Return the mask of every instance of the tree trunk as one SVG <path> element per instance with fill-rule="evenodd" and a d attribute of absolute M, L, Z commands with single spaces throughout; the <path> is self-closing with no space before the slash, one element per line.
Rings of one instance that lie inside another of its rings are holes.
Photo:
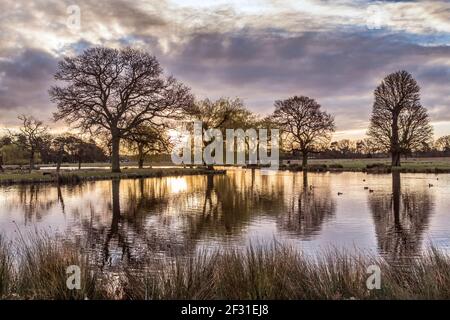
<path fill-rule="evenodd" d="M 56 171 L 59 175 L 62 159 L 62 155 L 63 151 L 61 147 L 58 152 L 57 165 L 56 167 Z"/>
<path fill-rule="evenodd" d="M 392 131 L 391 146 L 392 166 L 399 167 L 400 165 L 400 150 L 399 143 L 398 122 L 398 114 L 394 114 L 393 116 L 392 123 Z"/>
<path fill-rule="evenodd" d="M 142 147 L 139 146 L 138 149 L 138 168 L 141 169 L 143 168 L 144 162 L 144 156 L 143 152 Z"/>
<path fill-rule="evenodd" d="M 0 172 L 4 172 L 3 165 L 3 155 L 0 155 Z"/>
<path fill-rule="evenodd" d="M 120 159 L 119 150 L 120 142 L 120 138 L 118 134 L 114 132 L 112 132 L 112 149 L 111 158 L 112 172 L 119 173 L 121 172 L 120 167 Z"/>
<path fill-rule="evenodd" d="M 81 170 L 81 166 L 82 160 L 80 156 L 78 159 L 78 170 Z"/>
<path fill-rule="evenodd" d="M 307 151 L 303 150 L 302 153 L 302 165 L 303 169 L 306 169 L 308 159 L 308 155 Z"/>
<path fill-rule="evenodd" d="M 34 168 L 34 155 L 35 151 L 33 149 L 30 151 L 29 166 L 29 171 L 31 174 L 31 172 Z"/>
<path fill-rule="evenodd" d="M 393 168 L 394 166 L 396 167 L 400 167 L 400 152 L 392 152 L 392 164 Z"/>

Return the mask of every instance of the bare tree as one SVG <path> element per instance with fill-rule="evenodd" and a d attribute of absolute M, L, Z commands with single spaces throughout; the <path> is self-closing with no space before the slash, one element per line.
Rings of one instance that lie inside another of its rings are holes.
<path fill-rule="evenodd" d="M 1 150 L 0 151 L 0 172 L 4 172 L 3 163 L 3 154 Z"/>
<path fill-rule="evenodd" d="M 221 98 L 213 102 L 211 99 L 205 99 L 197 102 L 183 109 L 185 114 L 189 120 L 194 120 L 201 121 L 203 126 L 203 130 L 214 129 L 241 128 L 245 129 L 247 122 L 248 124 L 249 119 L 253 117 L 252 113 L 246 109 L 241 99 L 237 98 L 235 99 Z"/>
<path fill-rule="evenodd" d="M 432 128 L 429 123 L 429 119 L 426 109 L 420 104 L 420 88 L 411 74 L 405 71 L 398 71 L 385 77 L 380 85 L 376 88 L 374 93 L 375 99 L 371 119 L 371 123 L 368 132 L 368 136 L 374 140 L 381 149 L 391 153 L 392 161 L 392 166 L 400 166 L 400 156 L 420 148 L 432 138 Z"/>
<path fill-rule="evenodd" d="M 337 150 L 341 153 L 344 158 L 349 154 L 355 152 L 356 150 L 356 146 L 355 142 L 348 139 L 343 139 L 336 142 L 336 146 Z"/>
<path fill-rule="evenodd" d="M 435 141 L 435 147 L 438 151 L 449 152 L 450 150 L 450 135 L 446 135 L 439 138 Z"/>
<path fill-rule="evenodd" d="M 372 157 L 372 155 L 378 153 L 380 150 L 380 146 L 375 143 L 373 139 L 369 138 L 365 138 L 362 140 L 363 142 L 361 145 L 362 149 L 362 153 L 367 155 L 368 157 Z"/>
<path fill-rule="evenodd" d="M 112 172 L 120 172 L 119 148 L 121 139 L 125 138 L 131 133 L 133 129 L 143 124 L 152 125 L 160 125 L 166 119 L 173 116 L 184 107 L 192 103 L 192 97 L 188 88 L 178 82 L 172 77 L 164 77 L 163 71 L 155 57 L 143 51 L 127 48 L 119 50 L 100 47 L 89 49 L 77 57 L 68 57 L 59 63 L 58 69 L 54 79 L 68 83 L 63 87 L 55 86 L 50 89 L 51 100 L 57 104 L 58 111 L 53 115 L 56 121 L 63 119 L 74 126 L 89 132 L 108 131 L 111 137 L 112 161 Z"/>
<path fill-rule="evenodd" d="M 295 96 L 284 100 L 279 100 L 275 102 L 275 110 L 273 114 L 273 119 L 278 122 L 282 131 L 292 139 L 292 145 L 298 147 L 302 154 L 302 166 L 307 166 L 308 154 L 315 151 L 322 144 L 328 144 L 335 129 L 334 118 L 326 112 L 321 110 L 321 106 L 315 100 L 305 96 Z"/>
<path fill-rule="evenodd" d="M 145 126 L 143 125 L 136 128 L 127 136 L 126 140 L 128 149 L 129 149 L 137 153 L 138 157 L 138 167 L 142 170 L 144 162 L 146 156 L 151 153 L 159 153 L 169 151 L 169 138 L 165 132 L 159 128 L 154 128 L 150 126 Z"/>
<path fill-rule="evenodd" d="M 61 165 L 65 147 L 69 143 L 68 139 L 69 140 L 68 136 L 64 135 L 59 135 L 54 138 L 52 142 L 52 146 L 55 150 L 57 155 L 56 160 L 56 172 L 59 173 Z"/>
<path fill-rule="evenodd" d="M 45 139 L 48 134 L 48 128 L 44 125 L 42 121 L 38 120 L 31 116 L 21 115 L 17 118 L 22 121 L 22 125 L 19 129 L 19 133 L 10 133 L 12 139 L 15 144 L 28 153 L 29 157 L 29 172 L 34 169 L 35 154 L 39 151 Z"/>
<path fill-rule="evenodd" d="M 64 133 L 55 137 L 52 142 L 53 147 L 55 150 L 57 155 L 56 159 L 57 165 L 57 172 L 59 172 L 61 164 L 64 154 L 68 155 L 72 159 L 76 159 L 78 166 L 78 170 L 82 169 L 81 168 L 81 164 L 85 155 L 93 152 L 92 148 L 93 144 L 86 142 L 82 139 L 72 134 L 68 133 Z"/>
<path fill-rule="evenodd" d="M 234 99 L 226 98 L 221 98 L 215 101 L 208 99 L 198 101 L 184 109 L 184 113 L 188 120 L 202 121 L 202 133 L 203 133 L 210 129 L 220 129 L 224 133 L 226 129 L 239 129 L 237 128 L 246 129 L 252 127 L 253 124 L 256 124 L 256 118 L 253 113 L 246 109 L 242 100 L 238 98 Z M 206 144 L 203 139 L 203 148 Z"/>

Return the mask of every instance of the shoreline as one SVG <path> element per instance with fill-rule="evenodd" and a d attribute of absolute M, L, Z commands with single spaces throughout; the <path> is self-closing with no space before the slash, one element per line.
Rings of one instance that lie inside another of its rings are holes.
<path fill-rule="evenodd" d="M 135 168 L 124 168 L 121 173 L 113 173 L 101 166 L 96 169 L 92 168 L 77 170 L 64 170 L 63 166 L 59 175 L 53 170 L 49 170 L 43 165 L 41 168 L 30 173 L 5 172 L 0 174 L 0 186 L 6 185 L 23 184 L 58 183 L 75 183 L 85 181 L 112 180 L 117 179 L 133 179 L 159 177 L 192 175 L 211 174 L 225 174 L 227 166 L 220 166 L 221 169 L 210 170 L 206 168 L 160 167 L 153 167 L 141 169 Z M 330 164 L 315 163 L 307 166 L 306 171 L 313 173 L 321 173 L 361 172 L 369 174 L 388 174 L 393 172 L 408 173 L 443 174 L 450 174 L 450 166 L 425 166 L 420 164 L 414 165 L 409 164 L 401 167 L 394 167 L 381 163 L 376 163 L 371 165 L 350 167 L 334 163 Z M 296 164 L 289 165 L 281 165 L 278 171 L 300 172 L 304 171 L 303 166 Z M 262 169 L 266 166 L 254 165 L 240 167 L 244 169 Z"/>
<path fill-rule="evenodd" d="M 8 185 L 23 184 L 57 183 L 75 183 L 85 181 L 113 180 L 118 179 L 133 179 L 159 177 L 195 175 L 212 174 L 225 174 L 227 170 L 212 170 L 201 168 L 181 168 L 166 168 L 156 169 L 152 168 L 148 169 L 122 169 L 122 173 L 113 173 L 104 169 L 100 170 L 85 170 L 77 171 L 73 170 L 67 171 L 62 171 L 59 175 L 55 172 L 43 171 L 37 170 L 31 173 L 9 173 L 0 173 L 0 186 Z"/>
<path fill-rule="evenodd" d="M 318 172 L 329 172 L 333 173 L 350 172 L 361 172 L 369 174 L 388 174 L 393 172 L 406 173 L 418 173 L 437 174 L 441 174 L 450 173 L 450 168 L 442 168 L 434 167 L 436 168 L 404 167 L 392 167 L 362 168 L 341 168 L 317 166 L 311 166 L 306 169 L 307 172 L 317 173 Z M 300 172 L 304 169 L 300 166 L 298 167 L 280 167 L 280 171 Z"/>

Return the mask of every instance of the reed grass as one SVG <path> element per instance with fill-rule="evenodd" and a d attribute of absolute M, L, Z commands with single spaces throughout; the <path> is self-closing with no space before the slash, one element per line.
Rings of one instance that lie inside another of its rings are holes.
<path fill-rule="evenodd" d="M 186 259 L 179 259 L 171 264 L 147 261 L 145 271 L 125 271 L 123 289 L 126 299 L 450 299 L 450 260 L 448 256 L 433 247 L 421 258 L 410 261 L 411 265 L 407 266 L 389 263 L 381 258 L 333 250 L 323 252 L 315 258 L 307 257 L 289 246 L 274 245 L 269 247 L 250 247 L 244 252 L 236 250 L 217 251 L 212 254 L 200 253 Z M 366 268 L 371 265 L 378 265 L 381 270 L 381 288 L 371 290 L 367 288 L 366 282 L 370 274 Z"/>
<path fill-rule="evenodd" d="M 231 249 L 200 252 L 171 259 L 160 259 L 150 251 L 145 258 L 139 259 L 139 265 L 123 265 L 116 275 L 106 273 L 89 261 L 89 254 L 76 247 L 45 235 L 35 235 L 12 245 L 0 239 L 0 298 L 5 299 L 130 299 L 134 300 L 167 299 L 450 299 L 450 256 L 432 247 L 421 257 L 410 261 L 407 265 L 395 264 L 374 256 L 363 253 L 353 253 L 331 249 L 318 253 L 315 257 L 307 256 L 291 247 L 277 243 L 269 246 L 250 246 L 245 250 Z M 69 265 L 78 265 L 82 271 L 81 289 L 69 290 L 66 285 L 67 277 L 66 270 Z M 381 288 L 370 290 L 365 286 L 369 275 L 366 268 L 371 265 L 378 265 L 381 270 Z"/>
<path fill-rule="evenodd" d="M 0 299 L 3 299 L 9 297 L 12 291 L 12 286 L 14 282 L 13 262 L 12 255 L 10 249 L 10 244 L 6 242 L 0 235 Z"/>

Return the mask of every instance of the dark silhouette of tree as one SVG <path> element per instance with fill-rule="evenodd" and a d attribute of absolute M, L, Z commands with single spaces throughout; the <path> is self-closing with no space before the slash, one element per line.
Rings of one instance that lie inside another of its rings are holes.
<path fill-rule="evenodd" d="M 0 172 L 4 172 L 3 163 L 4 165 L 3 154 L 3 147 L 12 144 L 12 142 L 11 138 L 7 136 L 4 136 L 0 138 Z"/>
<path fill-rule="evenodd" d="M 450 152 L 450 135 L 446 135 L 439 138 L 435 141 L 435 147 L 438 151 L 442 151 L 445 153 L 446 153 Z"/>
<path fill-rule="evenodd" d="M 78 56 L 74 57 L 67 57 L 59 63 L 58 70 L 55 75 L 55 79 L 66 83 L 66 86 L 55 86 L 50 89 L 51 100 L 57 104 L 57 112 L 53 115 L 56 121 L 63 119 L 74 126 L 85 131 L 93 132 L 106 131 L 111 137 L 112 161 L 112 172 L 120 172 L 119 148 L 121 139 L 125 138 L 137 127 L 143 124 L 159 125 L 166 119 L 172 117 L 185 106 L 191 104 L 192 98 L 188 88 L 178 82 L 172 77 L 164 77 L 163 71 L 155 57 L 143 51 L 127 48 L 119 50 L 101 47 L 88 49 Z"/>
<path fill-rule="evenodd" d="M 82 162 L 88 162 L 105 161 L 106 157 L 102 149 L 96 145 L 96 143 L 92 140 L 86 141 L 79 137 L 73 135 L 69 135 L 68 138 L 66 148 L 67 153 L 72 162 L 76 162 L 78 165 L 78 169 L 81 170 L 81 166 Z"/>
<path fill-rule="evenodd" d="M 241 99 L 221 98 L 215 101 L 208 99 L 198 101 L 184 109 L 184 113 L 186 118 L 191 121 L 202 121 L 202 135 L 209 129 L 220 129 L 224 135 L 226 129 L 237 129 L 239 128 L 245 130 L 251 127 L 256 122 L 256 118 L 250 111 L 246 109 Z M 207 143 L 202 139 L 203 147 L 205 147 Z"/>
<path fill-rule="evenodd" d="M 13 144 L 13 140 L 12 140 L 11 136 L 7 135 L 5 135 L 0 138 L 0 148 L 4 146 L 12 145 Z"/>
<path fill-rule="evenodd" d="M 60 171 L 61 164 L 63 160 L 64 150 L 69 141 L 68 142 L 68 137 L 64 135 L 60 135 L 60 136 L 55 137 L 52 142 L 52 147 L 54 148 L 57 155 L 56 158 L 56 172 L 59 173 Z"/>
<path fill-rule="evenodd" d="M 321 110 L 321 106 L 313 99 L 303 96 L 295 96 L 285 100 L 279 100 L 275 102 L 275 110 L 273 114 L 273 119 L 279 124 L 282 131 L 292 139 L 292 149 L 296 146 L 299 148 L 302 154 L 302 165 L 306 167 L 309 152 L 313 152 L 319 148 L 320 144 L 328 143 L 335 129 L 334 118 L 326 112 Z"/>
<path fill-rule="evenodd" d="M 169 151 L 169 144 L 170 146 L 169 138 L 161 128 L 154 128 L 150 126 L 141 125 L 132 130 L 126 139 L 128 149 L 137 153 L 138 157 L 138 167 L 143 168 L 145 158 L 148 154 L 155 153 L 160 153 L 165 151 Z"/>
<path fill-rule="evenodd" d="M 380 85 L 375 89 L 374 94 L 375 98 L 368 135 L 378 144 L 380 148 L 391 153 L 392 161 L 392 166 L 400 166 L 400 156 L 420 148 L 432 138 L 432 128 L 429 123 L 429 119 L 426 109 L 420 104 L 420 88 L 416 81 L 411 74 L 405 71 L 398 71 L 385 77 Z"/>
<path fill-rule="evenodd" d="M 188 106 L 184 110 L 185 115 L 189 120 L 193 120 L 201 121 L 203 126 L 203 130 L 214 129 L 240 128 L 244 128 L 245 125 L 252 116 L 251 112 L 246 109 L 241 99 L 237 98 L 237 99 L 222 98 L 215 101 L 209 99 L 205 99 Z"/>
<path fill-rule="evenodd" d="M 29 159 L 29 171 L 34 170 L 35 155 L 41 148 L 48 135 L 48 128 L 40 121 L 31 116 L 21 115 L 17 118 L 22 121 L 22 125 L 19 129 L 19 133 L 10 133 L 12 139 L 15 144 L 28 153 Z"/>
<path fill-rule="evenodd" d="M 338 151 L 339 151 L 344 158 L 349 154 L 355 152 L 356 148 L 355 142 L 348 139 L 344 139 L 336 142 L 336 147 Z"/>
<path fill-rule="evenodd" d="M 56 162 L 56 169 L 58 173 L 62 162 L 76 162 L 80 171 L 82 162 L 88 162 L 105 161 L 107 158 L 101 148 L 96 145 L 94 141 L 86 141 L 81 138 L 70 133 L 64 133 L 53 137 L 49 153 L 51 153 L 50 159 L 54 162 Z"/>

